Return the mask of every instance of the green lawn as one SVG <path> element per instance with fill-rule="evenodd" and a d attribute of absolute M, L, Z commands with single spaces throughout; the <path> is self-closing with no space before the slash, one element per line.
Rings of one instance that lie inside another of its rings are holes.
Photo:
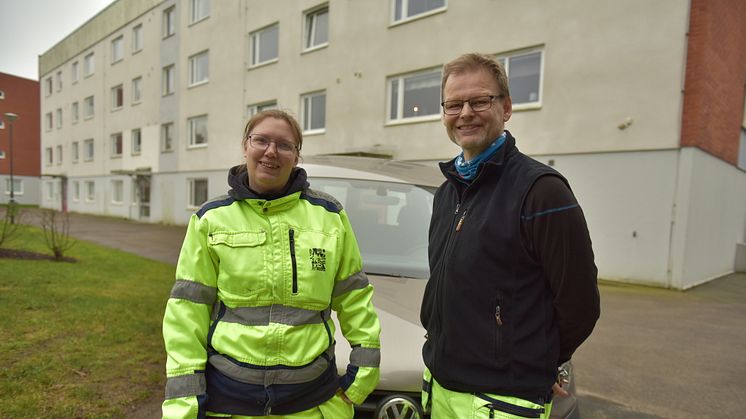
<path fill-rule="evenodd" d="M 78 259 L 76 263 L 35 260 L 0 259 L 0 364 L 0 418 L 35 417 L 123 417 L 141 402 L 163 394 L 165 357 L 161 333 L 161 323 L 164 309 L 174 277 L 174 266 L 85 242 L 79 241 L 66 255 Z M 24 225 L 20 236 L 3 247 L 28 250 L 49 254 L 43 243 L 41 230 Z"/>

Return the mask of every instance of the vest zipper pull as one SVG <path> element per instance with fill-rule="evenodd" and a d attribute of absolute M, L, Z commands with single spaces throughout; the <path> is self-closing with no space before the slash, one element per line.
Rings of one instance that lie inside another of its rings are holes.
<path fill-rule="evenodd" d="M 467 211 L 464 211 L 464 212 L 458 222 L 455 230 L 456 232 L 460 231 L 461 228 L 463 224 Z"/>
<path fill-rule="evenodd" d="M 502 326 L 503 324 L 501 317 L 501 309 L 499 305 L 497 305 L 495 311 L 495 316 L 496 322 L 498 326 Z"/>

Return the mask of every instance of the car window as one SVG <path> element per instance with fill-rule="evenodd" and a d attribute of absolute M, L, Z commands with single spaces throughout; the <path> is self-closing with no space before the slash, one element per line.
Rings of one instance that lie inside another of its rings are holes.
<path fill-rule="evenodd" d="M 434 189 L 399 183 L 346 179 L 314 178 L 310 180 L 312 189 L 319 190 L 330 194 L 338 200 L 346 211 L 352 225 L 363 257 L 364 269 L 366 273 L 427 279 L 429 275 L 427 252 L 428 229 L 432 211 Z"/>

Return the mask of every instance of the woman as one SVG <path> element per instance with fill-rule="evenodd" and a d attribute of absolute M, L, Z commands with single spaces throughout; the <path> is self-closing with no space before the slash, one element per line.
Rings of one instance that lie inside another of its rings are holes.
<path fill-rule="evenodd" d="M 244 163 L 229 169 L 228 182 L 231 188 L 227 196 L 205 203 L 191 218 L 176 269 L 176 281 L 167 304 L 163 327 L 167 359 L 166 399 L 163 404 L 163 417 L 217 417 L 353 418 L 353 403 L 361 403 L 379 382 L 380 325 L 372 304 L 373 289 L 362 270 L 362 259 L 346 213 L 332 196 L 309 189 L 305 171 L 297 166 L 303 137 L 295 119 L 283 110 L 267 110 L 254 115 L 246 125 L 243 141 Z M 346 375 L 338 378 L 334 356 L 335 324 L 330 318 L 331 309 L 336 311 L 342 332 L 353 348 Z"/>

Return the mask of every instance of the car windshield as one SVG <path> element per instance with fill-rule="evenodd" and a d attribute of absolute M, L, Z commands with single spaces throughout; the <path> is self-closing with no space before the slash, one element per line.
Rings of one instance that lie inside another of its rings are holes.
<path fill-rule="evenodd" d="M 435 189 L 400 183 L 346 179 L 316 178 L 311 180 L 311 187 L 330 194 L 340 202 L 348 215 L 360 248 L 366 273 L 384 275 L 427 279 L 429 275 L 427 252 L 428 228 L 431 216 L 433 199 Z"/>

